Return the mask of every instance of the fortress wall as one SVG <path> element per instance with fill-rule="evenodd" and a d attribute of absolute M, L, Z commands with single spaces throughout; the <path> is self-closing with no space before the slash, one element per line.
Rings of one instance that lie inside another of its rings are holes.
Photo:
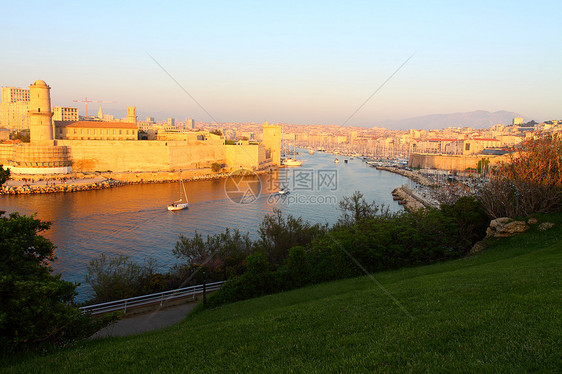
<path fill-rule="evenodd" d="M 13 151 L 14 145 L 12 144 L 0 144 L 0 164 L 4 165 L 5 167 L 8 163 L 9 160 L 10 162 L 13 158 Z"/>
<path fill-rule="evenodd" d="M 209 144 L 206 142 L 198 142 L 194 144 L 180 141 L 169 141 L 167 142 L 162 142 L 168 144 L 170 166 L 171 170 L 209 168 L 213 162 L 224 163 L 226 162 L 226 154 L 224 144 L 220 143 Z"/>
<path fill-rule="evenodd" d="M 170 170 L 169 161 L 168 150 L 163 142 L 131 141 L 61 140 L 57 140 L 57 145 L 64 145 L 68 147 L 73 170 L 75 172 L 108 171 L 139 171 Z"/>
<path fill-rule="evenodd" d="M 130 171 L 167 171 L 172 170 L 207 167 L 216 160 L 223 162 L 225 157 L 224 152 L 224 146 L 197 144 L 189 144 L 179 141 L 117 141 L 57 140 L 57 145 L 68 146 L 70 158 L 72 162 L 73 171 L 78 172 L 105 171 L 123 172 Z"/>
<path fill-rule="evenodd" d="M 509 159 L 509 155 L 500 156 L 490 155 L 472 155 L 468 156 L 460 155 L 447 155 L 423 154 L 411 153 L 409 160 L 409 167 L 415 167 L 454 171 L 464 171 L 468 168 L 477 168 L 479 161 L 483 159 L 490 159 L 490 166 L 503 162 L 507 162 Z"/>
<path fill-rule="evenodd" d="M 434 169 L 456 171 L 464 171 L 468 168 L 477 168 L 478 162 L 482 157 L 473 156 L 451 155 L 416 154 L 410 154 L 409 165 L 411 167 L 427 168 Z"/>

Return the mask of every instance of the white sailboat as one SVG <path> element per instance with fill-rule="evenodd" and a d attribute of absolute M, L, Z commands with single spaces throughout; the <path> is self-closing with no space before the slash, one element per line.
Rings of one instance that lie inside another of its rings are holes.
<path fill-rule="evenodd" d="M 181 177 L 181 171 L 180 174 L 180 181 L 179 200 L 175 201 L 167 206 L 168 211 L 176 211 L 186 209 L 188 208 L 188 200 L 184 184 L 183 185 L 183 180 Z M 185 202 L 182 197 L 182 191 L 183 193 L 183 197 L 185 197 Z"/>
<path fill-rule="evenodd" d="M 287 157 L 282 160 L 282 164 L 285 166 L 290 167 L 296 167 L 301 166 L 303 162 L 302 160 L 298 160 L 295 158 L 294 158 Z M 294 141 L 293 146 L 293 154 L 295 157 L 297 153 L 296 150 L 296 146 Z"/>

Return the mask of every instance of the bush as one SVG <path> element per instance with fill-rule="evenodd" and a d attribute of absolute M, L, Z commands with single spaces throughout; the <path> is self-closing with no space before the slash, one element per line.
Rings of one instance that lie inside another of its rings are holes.
<path fill-rule="evenodd" d="M 219 305 L 256 297 L 276 292 L 283 289 L 283 282 L 281 279 L 281 273 L 272 271 L 272 266 L 262 253 L 254 253 L 246 258 L 247 271 L 243 275 L 230 279 L 222 286 L 220 290 L 210 296 L 207 302 L 207 307 L 214 307 Z"/>
<path fill-rule="evenodd" d="M 360 191 L 355 191 L 352 196 L 343 198 L 339 203 L 339 208 L 342 212 L 342 214 L 338 221 L 338 224 L 343 226 L 347 225 L 351 225 L 365 219 L 375 218 L 377 215 L 386 216 L 390 216 L 389 208 L 382 205 L 379 207 L 374 201 L 371 203 L 367 203 Z"/>
<path fill-rule="evenodd" d="M 562 140 L 560 136 L 556 135 L 545 135 L 539 138 L 525 141 L 517 152 L 511 156 L 510 162 L 498 166 L 491 172 L 491 180 L 482 190 L 480 196 L 484 206 L 489 215 L 496 218 L 505 216 L 512 217 L 524 217 L 536 213 L 550 213 L 560 211 L 562 207 Z"/>
<path fill-rule="evenodd" d="M 273 214 L 265 216 L 258 230 L 259 238 L 255 244 L 255 250 L 265 254 L 269 262 L 275 265 L 282 265 L 289 255 L 289 249 L 295 246 L 306 245 L 327 232 L 328 226 L 319 224 L 312 225 L 308 222 L 305 222 L 301 217 L 295 218 L 289 214 L 285 219 L 281 211 L 276 209 Z"/>
<path fill-rule="evenodd" d="M 223 168 L 224 166 L 221 164 L 217 162 L 213 162 L 211 165 L 211 167 L 212 171 L 216 173 L 220 172 Z"/>
<path fill-rule="evenodd" d="M 307 255 L 304 247 L 300 246 L 295 246 L 289 250 L 289 256 L 287 262 L 287 275 L 290 281 L 292 287 L 301 287 L 309 283 L 311 279 L 311 268 L 309 259 Z"/>
<path fill-rule="evenodd" d="M 55 260 L 54 251 L 55 247 L 49 240 L 38 234 L 50 227 L 50 223 L 13 213 L 6 217 L 0 211 L 0 351 L 6 352 L 48 344 L 65 344 L 74 340 L 87 337 L 112 321 L 114 316 L 98 319 L 94 319 L 82 313 L 73 302 L 76 292 L 76 284 L 62 280 L 60 275 L 53 275 L 49 264 Z"/>
<path fill-rule="evenodd" d="M 101 254 L 98 258 L 91 261 L 87 267 L 86 282 L 91 285 L 95 293 L 94 298 L 90 301 L 94 303 L 98 303 L 127 298 L 160 291 L 166 287 L 160 274 L 155 273 L 156 263 L 151 259 L 147 260 L 143 266 L 129 260 L 127 256 L 120 255 L 109 259 L 105 254 Z"/>
<path fill-rule="evenodd" d="M 225 279 L 227 275 L 234 275 L 241 274 L 244 270 L 243 260 L 253 251 L 253 244 L 249 237 L 249 233 L 241 234 L 239 230 L 231 230 L 227 228 L 223 233 L 207 236 L 205 241 L 201 235 L 196 232 L 193 238 L 191 239 L 181 235 L 173 251 L 174 255 L 179 258 L 187 261 L 187 266 L 198 266 L 203 268 L 207 273 L 209 280 L 220 280 Z"/>
<path fill-rule="evenodd" d="M 2 186 L 10 177 L 10 168 L 4 169 L 2 164 L 0 164 L 0 186 Z"/>

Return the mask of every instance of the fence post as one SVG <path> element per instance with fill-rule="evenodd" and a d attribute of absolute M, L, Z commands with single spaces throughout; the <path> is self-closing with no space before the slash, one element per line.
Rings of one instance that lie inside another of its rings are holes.
<path fill-rule="evenodd" d="M 203 275 L 203 305 L 207 304 L 206 303 L 206 274 L 204 270 Z"/>
<path fill-rule="evenodd" d="M 127 301 L 125 301 L 124 310 L 125 315 L 127 311 Z"/>

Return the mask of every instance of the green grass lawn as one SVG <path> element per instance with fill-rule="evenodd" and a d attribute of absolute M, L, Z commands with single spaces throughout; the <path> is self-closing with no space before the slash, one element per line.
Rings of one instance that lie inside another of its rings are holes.
<path fill-rule="evenodd" d="M 461 259 L 425 266 L 375 274 L 376 279 L 402 304 L 411 316 L 405 313 L 367 276 L 323 284 L 228 305 L 189 316 L 182 323 L 163 330 L 127 338 L 115 338 L 84 342 L 43 354 L 30 353 L 6 359 L 1 363 L 4 372 L 41 372 L 65 373 L 102 372 L 222 372 L 421 372 L 559 372 L 562 367 L 562 267 L 562 216 L 540 217 L 557 223 L 550 231 L 539 232 L 536 227 L 517 237 L 494 241 L 485 252 Z"/>

